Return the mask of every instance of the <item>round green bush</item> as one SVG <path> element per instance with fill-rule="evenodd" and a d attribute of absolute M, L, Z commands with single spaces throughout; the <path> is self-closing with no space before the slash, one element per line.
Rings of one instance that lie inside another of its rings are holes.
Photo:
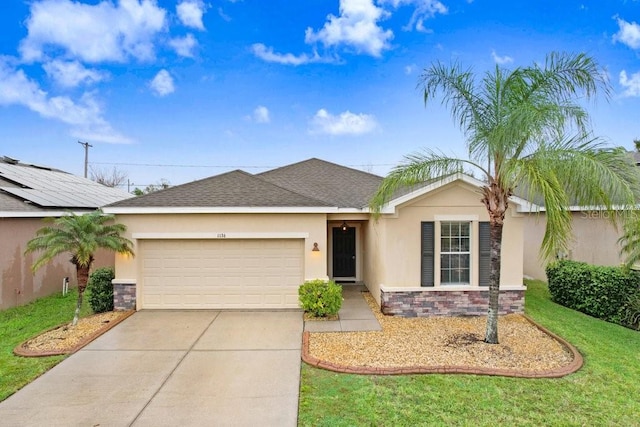
<path fill-rule="evenodd" d="M 317 280 L 307 281 L 299 287 L 299 301 L 304 311 L 310 313 L 316 317 L 323 317 L 336 315 L 340 309 L 343 301 L 342 294 L 342 287 L 333 281 L 326 281 L 318 279 Z"/>
<path fill-rule="evenodd" d="M 97 313 L 112 311 L 114 307 L 113 296 L 113 287 L 112 280 L 116 277 L 113 269 L 109 267 L 96 269 L 90 276 L 88 282 L 89 298 L 89 302 L 94 312 Z"/>

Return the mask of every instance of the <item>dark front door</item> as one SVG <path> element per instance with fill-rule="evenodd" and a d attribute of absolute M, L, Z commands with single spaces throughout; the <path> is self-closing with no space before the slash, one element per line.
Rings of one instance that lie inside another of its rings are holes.
<path fill-rule="evenodd" d="M 356 251 L 355 228 L 351 227 L 344 231 L 339 227 L 334 227 L 332 230 L 333 244 L 333 277 L 355 277 L 356 268 Z"/>

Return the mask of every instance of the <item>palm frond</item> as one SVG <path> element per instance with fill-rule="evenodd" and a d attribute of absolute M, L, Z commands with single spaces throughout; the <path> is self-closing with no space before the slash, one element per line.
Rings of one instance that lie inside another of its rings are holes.
<path fill-rule="evenodd" d="M 383 181 L 370 202 L 370 208 L 375 215 L 379 214 L 383 206 L 395 195 L 398 190 L 405 189 L 409 189 L 414 186 L 451 175 L 463 171 L 464 166 L 467 165 L 480 170 L 486 174 L 485 170 L 480 166 L 469 160 L 454 158 L 429 150 L 405 156 L 403 162 L 399 165 L 393 168 L 389 174 Z"/>
<path fill-rule="evenodd" d="M 53 225 L 43 227 L 36 232 L 36 236 L 27 243 L 25 253 L 40 252 L 40 256 L 36 260 L 32 267 L 33 272 L 61 254 L 69 253 L 76 264 L 81 267 L 90 267 L 94 254 L 99 248 L 103 248 L 118 252 L 132 254 L 132 242 L 120 235 L 126 231 L 126 227 L 121 224 L 114 224 L 114 215 L 104 215 L 100 209 L 91 213 L 80 215 L 69 213 L 52 221 Z"/>

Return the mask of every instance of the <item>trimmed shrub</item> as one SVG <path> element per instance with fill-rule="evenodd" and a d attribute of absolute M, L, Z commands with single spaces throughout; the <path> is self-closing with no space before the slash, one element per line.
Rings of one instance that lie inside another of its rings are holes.
<path fill-rule="evenodd" d="M 634 329 L 640 330 L 640 292 L 636 293 L 636 294 L 629 297 L 626 310 L 626 315 L 624 320 L 626 325 Z"/>
<path fill-rule="evenodd" d="M 299 287 L 298 293 L 300 303 L 305 312 L 310 313 L 316 317 L 325 317 L 337 314 L 341 307 L 343 299 L 342 296 L 342 287 L 333 281 L 326 281 L 318 279 L 317 280 L 307 281 Z"/>
<path fill-rule="evenodd" d="M 614 323 L 630 326 L 628 319 L 629 306 L 632 297 L 640 294 L 640 275 L 635 272 L 626 270 L 620 267 L 595 266 L 586 263 L 567 260 L 561 260 L 549 264 L 546 270 L 551 297 L 554 302 L 595 317 Z"/>
<path fill-rule="evenodd" d="M 109 311 L 113 311 L 114 306 L 113 297 L 113 288 L 112 281 L 115 277 L 114 270 L 109 267 L 96 269 L 90 276 L 88 282 L 89 298 L 89 302 L 95 314 Z"/>

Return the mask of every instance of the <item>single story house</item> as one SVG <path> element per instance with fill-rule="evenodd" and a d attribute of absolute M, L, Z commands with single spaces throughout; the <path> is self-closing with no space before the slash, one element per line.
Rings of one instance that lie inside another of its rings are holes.
<path fill-rule="evenodd" d="M 68 276 L 71 286 L 76 283 L 75 268 L 69 261 L 69 256 L 60 256 L 33 274 L 30 268 L 36 258 L 37 254 L 24 255 L 27 242 L 35 236 L 37 230 L 46 225 L 42 219 L 62 216 L 69 211 L 79 214 L 89 212 L 107 204 L 131 197 L 127 192 L 107 187 L 92 181 L 50 167 L 27 164 L 6 156 L 0 158 L 0 310 L 23 304 L 61 290 L 64 278 Z M 112 253 L 97 253 L 95 267 L 114 266 L 114 257 Z"/>
<path fill-rule="evenodd" d="M 478 192 L 483 183 L 465 175 L 456 175 L 401 193 L 384 207 L 379 218 L 374 218 L 367 205 L 382 181 L 381 177 L 318 159 L 310 159 L 255 175 L 238 170 L 108 205 L 103 211 L 117 215 L 117 221 L 127 226 L 126 237 L 134 241 L 136 257 L 116 255 L 115 302 L 119 309 L 204 309 L 299 308 L 297 290 L 304 280 L 329 278 L 341 282 L 364 283 L 387 314 L 408 316 L 486 314 L 488 293 L 489 257 L 488 215 Z M 505 219 L 501 276 L 501 312 L 522 312 L 524 303 L 523 270 L 523 226 L 528 202 L 513 197 Z"/>

